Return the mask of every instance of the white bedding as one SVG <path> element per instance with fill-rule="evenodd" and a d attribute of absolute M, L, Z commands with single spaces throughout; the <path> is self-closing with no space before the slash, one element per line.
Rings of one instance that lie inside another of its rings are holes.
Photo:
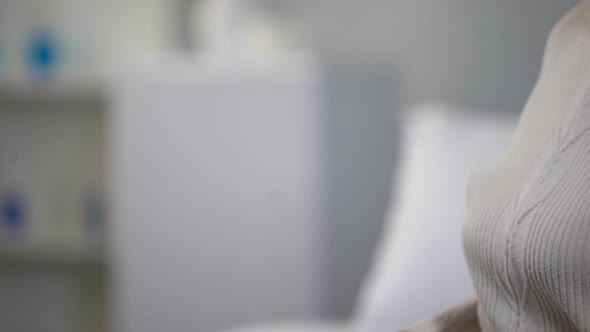
<path fill-rule="evenodd" d="M 223 332 L 361 332 L 359 331 L 354 331 L 350 324 L 330 322 L 314 322 L 312 323 L 291 323 L 269 324 L 254 325 L 249 327 L 244 327 L 237 329 Z"/>
<path fill-rule="evenodd" d="M 377 251 L 375 264 L 367 280 L 359 301 L 356 323 L 366 331 L 387 332 L 404 327 L 420 319 L 434 315 L 456 304 L 462 303 L 473 296 L 472 285 L 462 250 L 462 229 L 464 221 L 465 199 L 465 188 L 468 176 L 476 165 L 498 157 L 507 142 L 517 119 L 514 114 L 460 110 L 442 104 L 433 104 L 411 109 L 407 114 L 402 137 L 402 152 L 399 168 L 395 176 L 397 186 L 390 205 L 390 210 L 383 237 Z"/>

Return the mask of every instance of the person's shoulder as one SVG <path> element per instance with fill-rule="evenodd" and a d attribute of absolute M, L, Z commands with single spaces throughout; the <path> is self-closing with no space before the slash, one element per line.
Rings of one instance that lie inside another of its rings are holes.
<path fill-rule="evenodd" d="M 549 34 L 545 49 L 544 66 L 548 62 L 555 58 L 559 58 L 565 53 L 571 52 L 578 53 L 590 53 L 590 48 L 580 47 L 580 45 L 586 45 L 590 44 L 590 0 L 584 0 L 576 5 L 563 16 L 558 22 L 554 24 Z"/>
<path fill-rule="evenodd" d="M 550 40 L 557 39 L 562 39 L 567 36 L 581 32 L 590 32 L 590 0 L 584 0 L 577 4 L 564 15 L 552 28 L 550 34 Z"/>

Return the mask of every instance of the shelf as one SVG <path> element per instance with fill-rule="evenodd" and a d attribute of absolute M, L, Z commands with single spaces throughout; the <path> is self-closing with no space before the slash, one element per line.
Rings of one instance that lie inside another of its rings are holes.
<path fill-rule="evenodd" d="M 34 245 L 10 243 L 12 244 L 0 244 L 0 267 L 17 265 L 22 266 L 73 266 L 102 265 L 105 263 L 104 252 L 101 248 L 56 246 L 44 245 Z"/>
<path fill-rule="evenodd" d="M 34 84 L 29 85 L 23 84 L 9 84 L 0 82 L 0 105 L 17 105 L 21 104 L 26 105 L 99 105 L 104 102 L 104 91 L 98 84 L 82 83 L 77 84 L 73 83 L 67 83 L 50 85 Z"/>

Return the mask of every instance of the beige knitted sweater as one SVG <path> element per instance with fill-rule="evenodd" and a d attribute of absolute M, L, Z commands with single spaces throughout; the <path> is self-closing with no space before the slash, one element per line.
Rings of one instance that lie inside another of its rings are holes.
<path fill-rule="evenodd" d="M 550 35 L 540 76 L 522 114 L 507 150 L 499 159 L 474 171 L 466 189 L 467 207 L 464 231 L 464 249 L 477 296 L 476 302 L 460 309 L 468 315 L 476 316 L 482 331 L 590 331 L 590 1 L 584 1 L 566 15 L 553 29 Z M 436 318 L 411 331 L 453 331 L 472 330 L 453 326 L 456 316 L 445 319 Z M 462 321 L 469 321 L 468 317 L 462 317 Z"/>

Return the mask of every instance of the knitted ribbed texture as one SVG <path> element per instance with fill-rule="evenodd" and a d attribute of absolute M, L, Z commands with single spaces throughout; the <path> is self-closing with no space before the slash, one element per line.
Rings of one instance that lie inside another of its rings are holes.
<path fill-rule="evenodd" d="M 590 2 L 582 2 L 556 25 L 551 33 L 539 81 L 529 99 L 507 150 L 498 160 L 474 171 L 467 187 L 467 207 L 464 234 L 464 247 L 477 295 L 480 320 L 483 331 L 590 331 L 590 33 Z"/>

